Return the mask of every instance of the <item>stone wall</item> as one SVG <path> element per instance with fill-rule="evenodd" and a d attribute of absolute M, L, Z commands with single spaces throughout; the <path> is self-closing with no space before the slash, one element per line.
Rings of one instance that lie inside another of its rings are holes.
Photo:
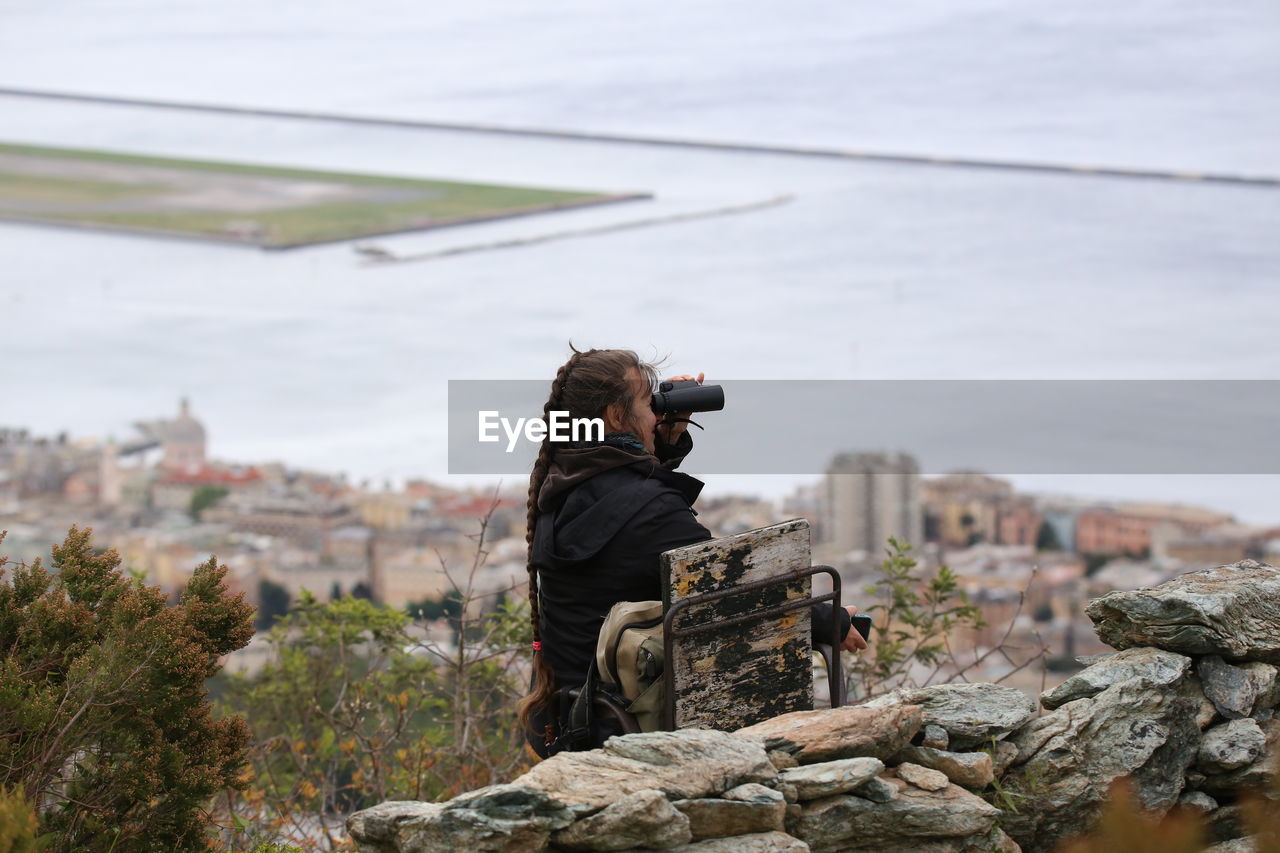
<path fill-rule="evenodd" d="M 1040 697 L 1040 709 L 1016 689 L 976 682 L 898 691 L 858 706 L 789 714 L 731 733 L 701 729 L 614 737 L 599 751 L 558 754 L 511 783 L 470 792 L 445 803 L 391 802 L 356 813 L 347 826 L 363 853 L 674 850 L 683 853 L 786 853 L 839 851 L 937 853 L 1046 852 L 1092 826 L 1114 780 L 1127 777 L 1142 805 L 1159 814 L 1177 806 L 1206 813 L 1218 853 L 1252 851 L 1239 822 L 1237 792 L 1269 783 L 1280 751 L 1280 679 L 1280 569 L 1247 561 L 1180 577 L 1157 588 L 1111 594 L 1091 602 L 1088 612 L 1100 637 L 1119 651 L 1088 662 L 1088 667 Z"/>

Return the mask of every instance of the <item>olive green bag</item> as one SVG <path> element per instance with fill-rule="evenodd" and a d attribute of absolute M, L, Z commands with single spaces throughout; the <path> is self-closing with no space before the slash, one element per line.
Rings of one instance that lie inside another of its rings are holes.
<path fill-rule="evenodd" d="M 664 701 L 663 671 L 664 667 L 663 606 L 661 601 L 640 601 L 636 602 L 620 602 L 612 607 L 601 628 L 596 651 L 596 666 L 599 677 L 613 691 L 628 700 L 627 711 L 635 716 L 642 731 L 661 730 Z"/>

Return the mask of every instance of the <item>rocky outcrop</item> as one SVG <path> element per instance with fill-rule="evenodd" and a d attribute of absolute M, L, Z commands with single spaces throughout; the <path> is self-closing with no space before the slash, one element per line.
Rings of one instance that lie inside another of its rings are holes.
<path fill-rule="evenodd" d="M 1248 850 L 1237 794 L 1274 778 L 1280 753 L 1280 680 L 1276 664 L 1280 650 L 1280 570 L 1250 562 L 1180 577 L 1159 588 L 1107 595 L 1089 605 L 1098 633 L 1121 651 L 1091 660 L 1085 669 L 1041 696 L 1042 713 L 1019 691 L 993 684 L 958 684 L 899 690 L 859 706 L 789 714 L 731 733 L 695 729 L 614 737 L 602 749 L 554 756 L 510 784 L 481 789 L 440 804 L 388 802 L 350 817 L 347 828 L 362 853 L 459 853 L 463 851 L 677 851 L 681 853 L 876 853 L 908 850 L 914 853 L 1046 853 L 1095 824 L 1114 781 L 1125 779 L 1145 808 L 1159 815 L 1175 806 L 1203 815 L 1216 851 Z"/>
<path fill-rule="evenodd" d="M 1061 841 L 1090 829 L 1108 796 L 1111 782 L 1128 777 L 1140 802 L 1150 811 L 1162 814 L 1172 807 L 1184 788 L 1184 774 L 1195 758 L 1200 739 L 1193 702 L 1139 676 L 1111 686 L 1095 696 L 1070 702 L 1019 730 L 1012 738 L 1020 753 L 1001 784 L 1005 793 L 1017 803 L 1018 813 L 1007 818 L 1004 828 L 1026 848 L 1047 851 Z"/>
<path fill-rule="evenodd" d="M 444 804 L 390 803 L 355 814 L 347 826 L 362 853 L 456 853 L 460 850 L 521 852 L 543 850 L 590 851 L 669 850 L 687 853 L 866 850 L 986 851 L 1019 849 L 996 827 L 997 808 L 952 782 L 945 772 L 902 760 L 891 767 L 872 755 L 818 761 L 811 757 L 866 749 L 868 731 L 882 738 L 873 750 L 882 754 L 904 752 L 907 740 L 921 727 L 919 707 L 895 705 L 890 707 L 815 711 L 785 722 L 787 752 L 764 750 L 785 741 L 747 729 L 734 734 L 699 730 L 642 734 L 610 739 L 601 750 L 555 755 L 509 785 L 481 789 Z M 960 753 L 944 753 L 972 776 L 973 769 Z M 991 769 L 990 756 L 979 752 L 977 766 Z M 856 721 L 864 730 L 848 731 L 849 721 Z"/>
<path fill-rule="evenodd" d="M 1239 790 L 1267 784 L 1275 773 L 1267 756 L 1280 748 L 1280 725 L 1272 733 L 1277 697 L 1275 660 L 1280 648 L 1280 570 L 1251 561 L 1184 575 L 1154 589 L 1112 593 L 1090 603 L 1088 610 L 1100 638 L 1122 651 L 1096 660 L 1080 673 L 1040 697 L 1049 711 L 1008 738 L 1020 750 L 1001 781 L 1003 794 L 1015 800 L 1017 813 L 1003 822 L 1007 830 L 1026 850 L 1050 850 L 1059 841 L 1090 828 L 1099 815 L 1111 781 L 1125 778 L 1145 808 L 1159 815 L 1178 803 L 1207 815 L 1222 842 L 1238 827 L 1233 804 Z"/>

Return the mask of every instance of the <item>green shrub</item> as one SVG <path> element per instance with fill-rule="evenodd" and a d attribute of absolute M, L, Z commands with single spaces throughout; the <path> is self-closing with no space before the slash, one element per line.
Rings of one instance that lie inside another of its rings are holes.
<path fill-rule="evenodd" d="M 252 606 L 229 594 L 223 580 L 226 570 L 213 559 L 195 568 L 177 606 L 169 606 L 163 593 L 122 572 L 116 552 L 97 553 L 90 543 L 91 531 L 72 527 L 63 544 L 52 549 L 53 574 L 38 561 L 12 569 L 12 583 L 0 583 L 0 733 L 0 786 L 21 786 L 37 807 L 38 826 L 52 851 L 111 851 L 115 853 L 208 849 L 211 836 L 206 811 L 214 794 L 239 785 L 249 731 L 241 717 L 213 719 L 204 686 L 223 655 L 246 644 L 252 635 Z"/>
<path fill-rule="evenodd" d="M 453 628 L 451 640 L 439 644 L 424 638 L 426 619 L 416 625 L 404 611 L 352 595 L 324 603 L 304 590 L 297 606 L 266 635 L 272 651 L 263 668 L 253 675 L 237 674 L 225 679 L 225 708 L 251 721 L 251 783 L 241 793 L 218 798 L 216 819 L 230 830 L 230 841 L 244 848 L 260 840 L 293 842 L 308 850 L 349 849 L 343 819 L 351 811 L 389 800 L 435 800 L 515 777 L 530 764 L 515 709 L 528 681 L 517 674 L 529 663 L 529 608 L 524 600 L 494 604 L 495 596 L 476 593 L 473 584 L 484 561 L 485 517 L 471 566 L 459 570 L 456 584 L 441 601 Z"/>
<path fill-rule="evenodd" d="M 26 799 L 20 787 L 11 789 L 0 787 L 0 853 L 35 853 L 38 849 L 36 838 L 38 824 L 36 815 L 32 806 Z"/>

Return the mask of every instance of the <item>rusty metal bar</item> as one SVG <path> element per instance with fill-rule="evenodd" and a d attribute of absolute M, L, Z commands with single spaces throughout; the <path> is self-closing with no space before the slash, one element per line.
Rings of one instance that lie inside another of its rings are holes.
<path fill-rule="evenodd" d="M 834 641 L 838 639 L 841 622 L 839 614 L 841 587 L 841 580 L 837 571 L 829 566 L 812 566 L 793 570 L 781 575 L 747 583 L 728 589 L 687 598 L 672 604 L 665 612 L 663 626 L 664 662 L 663 674 L 665 695 L 664 728 L 671 730 L 675 727 L 674 639 L 730 627 L 752 621 L 757 621 L 814 604 L 832 601 L 832 616 L 831 635 Z M 778 605 L 719 622 L 707 623 L 676 629 L 674 619 L 681 611 L 693 606 L 774 586 L 798 582 L 819 573 L 831 576 L 833 587 L 832 592 Z M 832 643 L 832 657 L 828 667 L 828 687 L 833 709 L 839 706 L 840 684 L 843 675 L 840 666 L 840 645 L 838 641 Z"/>

